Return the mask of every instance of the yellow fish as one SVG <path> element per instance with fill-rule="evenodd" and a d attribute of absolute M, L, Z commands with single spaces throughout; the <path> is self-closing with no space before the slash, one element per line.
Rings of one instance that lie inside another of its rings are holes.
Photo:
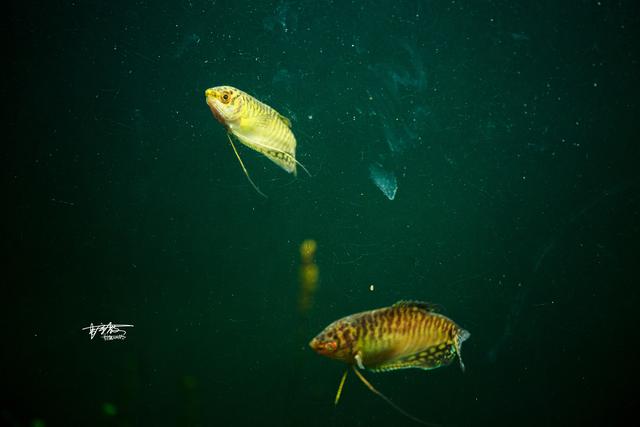
<path fill-rule="evenodd" d="M 462 370 L 464 366 L 461 357 L 461 345 L 470 336 L 469 332 L 463 329 L 450 319 L 436 312 L 436 305 L 414 301 L 400 301 L 392 306 L 354 314 L 335 321 L 328 326 L 309 343 L 310 347 L 319 354 L 345 362 L 351 366 L 356 374 L 370 390 L 381 397 L 403 414 L 420 423 L 428 424 L 401 409 L 371 385 L 356 368 L 367 369 L 376 372 L 413 368 L 428 370 L 451 364 L 457 354 Z M 337 405 L 348 370 L 342 376 L 335 401 Z"/>
<path fill-rule="evenodd" d="M 299 165 L 306 170 L 296 159 L 296 139 L 291 130 L 291 122 L 271 107 L 265 104 L 248 94 L 236 88 L 229 86 L 218 86 L 205 90 L 206 101 L 215 118 L 224 125 L 228 132 L 229 140 L 245 174 L 249 181 L 260 194 L 265 196 L 252 181 L 229 135 L 233 135 L 242 143 L 248 147 L 263 154 L 269 159 L 289 173 L 297 174 L 296 166 Z"/>

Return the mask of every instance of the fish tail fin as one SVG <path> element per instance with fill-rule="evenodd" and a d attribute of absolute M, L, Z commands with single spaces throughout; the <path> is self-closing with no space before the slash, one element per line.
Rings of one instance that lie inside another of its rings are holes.
<path fill-rule="evenodd" d="M 334 402 L 334 405 L 337 405 L 341 396 L 344 384 L 348 373 L 348 369 L 346 369 L 341 379 L 336 395 Z"/>
<path fill-rule="evenodd" d="M 465 366 L 461 355 L 461 349 L 462 343 L 470 337 L 470 333 L 464 329 L 460 329 L 457 334 L 454 342 L 456 353 L 457 353 L 461 369 L 464 373 L 465 370 Z"/>
<path fill-rule="evenodd" d="M 371 384 L 367 381 L 365 377 L 359 372 L 355 365 L 352 365 L 353 370 L 359 378 L 365 385 L 368 388 L 375 394 L 382 398 L 384 400 L 397 411 L 408 418 L 418 423 L 429 426 L 436 427 L 441 427 L 437 424 L 427 422 L 410 414 L 401 408 L 379 391 Z"/>
<path fill-rule="evenodd" d="M 257 186 L 252 180 L 250 177 L 248 172 L 245 166 L 242 161 L 236 148 L 232 141 L 231 137 L 228 133 L 227 135 L 230 143 L 237 158 L 238 159 L 241 166 L 245 175 L 250 183 L 257 192 L 262 196 L 266 198 L 268 197 L 257 187 Z"/>

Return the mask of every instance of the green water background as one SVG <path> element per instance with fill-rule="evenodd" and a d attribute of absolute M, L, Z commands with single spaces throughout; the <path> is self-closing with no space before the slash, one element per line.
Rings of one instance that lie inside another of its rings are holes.
<path fill-rule="evenodd" d="M 0 416 L 7 425 L 230 425 L 414 426 L 350 376 L 338 408 L 332 402 L 344 366 L 314 354 L 305 343 L 329 322 L 354 312 L 392 304 L 399 299 L 427 300 L 444 306 L 445 313 L 472 333 L 462 349 L 468 372 L 455 365 L 429 372 L 410 370 L 367 376 L 375 385 L 412 414 L 443 425 L 567 425 L 611 423 L 632 406 L 633 361 L 627 345 L 633 338 L 639 245 L 638 110 L 638 11 L 634 1 L 504 1 L 322 2 L 281 0 L 273 2 L 27 2 L 8 6 L 4 99 L 5 195 L 2 378 L 10 398 L 2 401 Z M 312 173 L 293 178 L 259 155 L 241 147 L 244 162 L 268 199 L 261 198 L 247 183 L 220 127 L 204 102 L 204 89 L 221 84 L 236 85 L 289 116 L 298 140 L 298 158 Z M 298 246 L 304 238 L 316 238 L 321 279 L 312 310 L 304 317 L 297 312 Z M 108 321 L 135 325 L 123 342 L 91 340 L 83 327 Z M 375 162 L 395 174 L 399 186 L 392 202 L 373 184 L 368 167 Z"/>

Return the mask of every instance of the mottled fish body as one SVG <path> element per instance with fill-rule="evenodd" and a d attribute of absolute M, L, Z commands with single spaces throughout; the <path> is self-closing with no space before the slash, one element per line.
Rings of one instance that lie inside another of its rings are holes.
<path fill-rule="evenodd" d="M 289 120 L 280 114 L 276 110 L 243 91 L 230 86 L 218 86 L 205 90 L 206 101 L 215 118 L 226 127 L 229 133 L 236 137 L 241 143 L 254 150 L 261 153 L 289 173 L 296 174 L 296 139 L 291 130 L 291 124 Z"/>
<path fill-rule="evenodd" d="M 471 335 L 447 317 L 435 311 L 435 306 L 427 303 L 411 301 L 400 301 L 392 306 L 363 312 L 347 316 L 332 323 L 313 339 L 310 343 L 311 348 L 322 355 L 374 371 L 387 371 L 400 369 L 415 368 L 429 370 L 450 364 L 457 354 L 463 369 L 464 365 L 460 356 L 461 344 Z"/>
<path fill-rule="evenodd" d="M 460 354 L 461 344 L 471 335 L 450 319 L 436 312 L 436 306 L 428 303 L 413 301 L 400 301 L 390 307 L 386 307 L 354 314 L 335 321 L 328 326 L 309 343 L 310 347 L 319 354 L 347 363 L 362 382 L 374 393 L 380 397 L 405 416 L 423 425 L 436 426 L 412 415 L 397 405 L 373 386 L 358 369 L 368 369 L 375 372 L 412 368 L 429 370 L 450 364 L 457 354 L 463 371 L 464 367 Z M 348 371 L 347 369 L 341 379 L 335 399 L 335 405 L 339 401 Z"/>

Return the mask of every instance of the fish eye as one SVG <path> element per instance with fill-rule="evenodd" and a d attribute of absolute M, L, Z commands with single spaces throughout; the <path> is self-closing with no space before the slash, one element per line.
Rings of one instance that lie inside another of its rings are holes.
<path fill-rule="evenodd" d="M 228 94 L 226 92 L 224 95 L 223 93 L 222 99 L 223 103 L 228 103 L 230 98 Z"/>

